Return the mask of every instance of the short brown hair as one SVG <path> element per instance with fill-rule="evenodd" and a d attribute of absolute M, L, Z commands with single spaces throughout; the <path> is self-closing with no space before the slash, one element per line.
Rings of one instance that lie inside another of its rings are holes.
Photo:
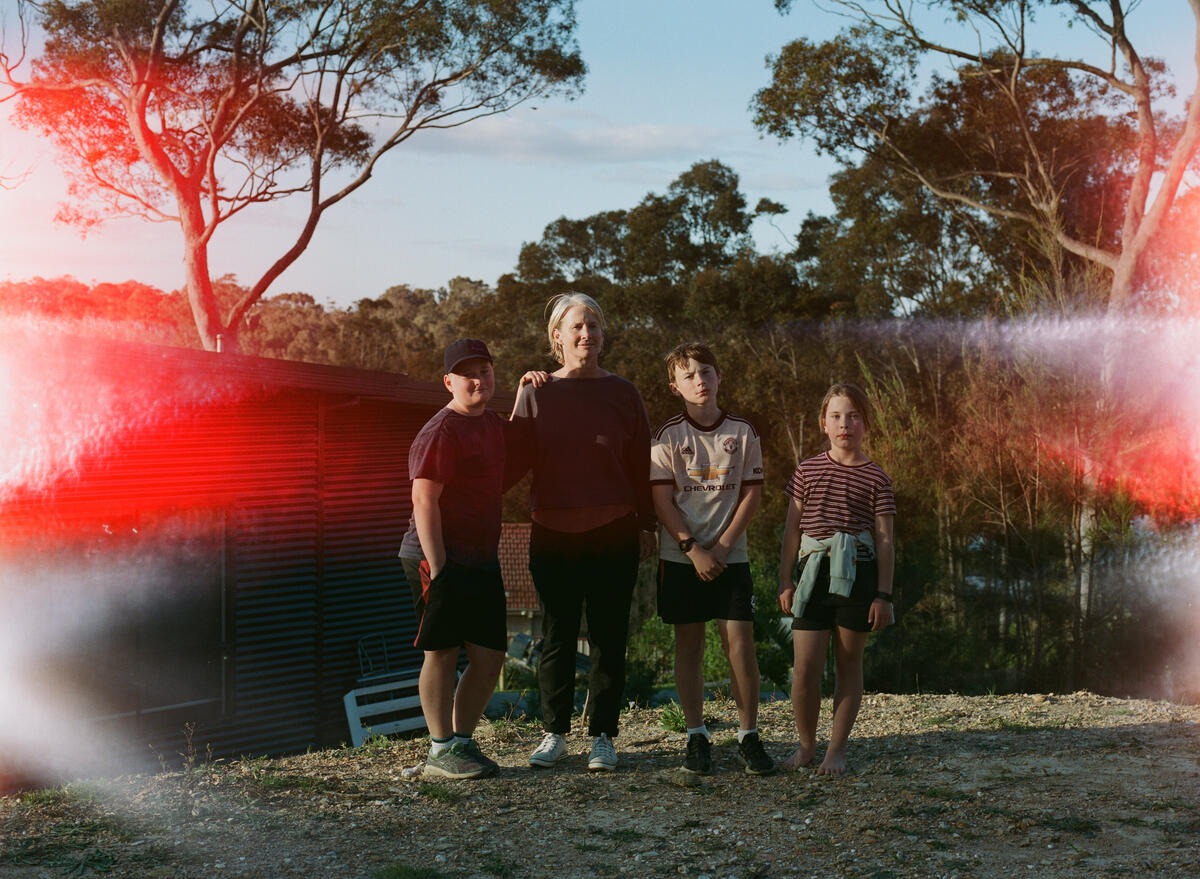
<path fill-rule="evenodd" d="M 698 342 L 690 342 L 678 345 L 672 351 L 667 354 L 665 359 L 669 382 L 675 382 L 675 367 L 685 368 L 689 358 L 711 366 L 720 374 L 720 369 L 714 354 L 706 345 Z"/>
<path fill-rule="evenodd" d="M 840 382 L 832 385 L 826 393 L 821 403 L 819 418 L 823 425 L 829 401 L 835 397 L 842 396 L 849 398 L 861 416 L 865 429 L 870 429 L 873 418 L 872 408 L 866 393 L 854 383 Z"/>

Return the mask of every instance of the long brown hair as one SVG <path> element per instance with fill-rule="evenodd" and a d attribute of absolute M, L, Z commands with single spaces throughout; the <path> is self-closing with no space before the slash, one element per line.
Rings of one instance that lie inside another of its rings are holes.
<path fill-rule="evenodd" d="M 865 392 L 855 384 L 843 382 L 833 384 L 826 393 L 821 403 L 819 415 L 819 423 L 823 426 L 828 405 L 832 398 L 842 396 L 849 398 L 862 417 L 864 427 L 869 430 L 873 419 L 873 413 L 871 405 Z"/>

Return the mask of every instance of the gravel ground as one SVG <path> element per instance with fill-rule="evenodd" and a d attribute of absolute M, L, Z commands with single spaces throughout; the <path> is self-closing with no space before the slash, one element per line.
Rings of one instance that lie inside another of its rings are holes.
<path fill-rule="evenodd" d="M 632 709 L 623 716 L 619 770 L 606 775 L 586 772 L 586 737 L 570 736 L 571 754 L 553 770 L 531 770 L 525 762 L 541 731 L 523 722 L 497 721 L 483 725 L 476 736 L 503 769 L 494 779 L 462 782 L 423 780 L 417 772 L 427 746 L 425 740 L 374 740 L 359 748 L 205 765 L 186 771 L 77 782 L 57 789 L 0 798 L 0 877 L 267 877 L 410 879 L 477 877 L 705 876 L 714 879 L 799 876 L 890 877 L 1200 877 L 1200 707 L 1102 697 L 1084 692 L 1060 696 L 868 695 L 850 745 L 851 774 L 823 779 L 804 771 L 759 778 L 742 774 L 735 757 L 736 714 L 730 702 L 708 703 L 717 771 L 701 780 L 679 774 L 684 737 L 664 730 L 658 710 Z M 759 728 L 772 754 L 782 761 L 795 745 L 789 704 L 764 704 Z M 820 737 L 828 737 L 827 702 Z"/>

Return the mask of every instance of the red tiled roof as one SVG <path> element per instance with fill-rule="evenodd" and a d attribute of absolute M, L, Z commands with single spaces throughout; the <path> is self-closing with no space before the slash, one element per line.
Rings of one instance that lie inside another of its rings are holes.
<path fill-rule="evenodd" d="M 502 575 L 507 598 L 507 606 L 509 610 L 535 610 L 540 607 L 529 568 L 529 555 L 530 523 L 507 523 L 503 523 L 499 547 L 499 557 Z"/>

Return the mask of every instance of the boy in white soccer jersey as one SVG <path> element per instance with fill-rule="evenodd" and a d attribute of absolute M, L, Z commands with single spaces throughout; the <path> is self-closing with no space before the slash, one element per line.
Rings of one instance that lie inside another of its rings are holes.
<path fill-rule="evenodd" d="M 775 771 L 775 763 L 764 749 L 757 731 L 760 680 L 753 636 L 754 595 L 744 531 L 760 504 L 763 478 L 759 435 L 751 422 L 721 409 L 716 401 L 721 374 L 712 351 L 698 342 L 678 346 L 666 358 L 670 390 L 684 401 L 684 412 L 664 422 L 651 443 L 651 492 L 661 528 L 657 610 L 664 621 L 674 625 L 676 638 L 675 678 L 688 732 L 685 771 L 707 775 L 712 770 L 711 743 L 703 717 L 703 659 L 706 623 L 715 618 L 731 671 L 731 687 L 739 715 L 739 756 L 747 773 L 762 775 Z"/>

